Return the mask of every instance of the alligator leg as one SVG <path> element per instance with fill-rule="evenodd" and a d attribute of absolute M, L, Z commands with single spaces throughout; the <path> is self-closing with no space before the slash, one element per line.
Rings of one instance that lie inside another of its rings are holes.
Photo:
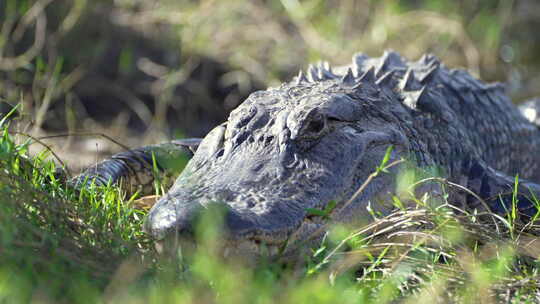
<path fill-rule="evenodd" d="M 485 210 L 496 213 L 501 215 L 505 215 L 515 209 L 520 216 L 524 216 L 524 222 L 529 221 L 531 217 L 537 216 L 540 212 L 540 184 L 523 179 L 519 179 L 516 186 L 516 177 L 503 173 L 481 163 L 476 161 L 472 161 L 469 166 L 468 175 L 464 177 L 467 181 L 464 185 L 478 196 L 467 194 L 459 201 L 465 202 L 467 209 L 474 209 Z"/>
<path fill-rule="evenodd" d="M 116 154 L 105 160 L 91 167 L 87 168 L 84 172 L 70 180 L 69 183 L 78 188 L 93 182 L 98 185 L 106 185 L 110 183 L 121 186 L 129 195 L 139 191 L 141 195 L 148 195 L 154 193 L 154 182 L 157 178 L 166 187 L 170 186 L 174 180 L 179 174 L 186 163 L 193 155 L 202 139 L 197 138 L 176 140 L 166 143 L 141 147 Z"/>

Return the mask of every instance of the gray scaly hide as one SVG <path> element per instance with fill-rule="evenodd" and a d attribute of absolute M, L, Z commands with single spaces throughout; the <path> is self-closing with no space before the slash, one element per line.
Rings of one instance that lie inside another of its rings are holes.
<path fill-rule="evenodd" d="M 314 65 L 291 81 L 280 86 L 254 93 L 231 113 L 228 120 L 211 131 L 200 144 L 196 153 L 171 189 L 152 209 L 146 223 L 146 230 L 158 240 L 170 235 L 188 237 L 192 233 L 193 223 L 200 213 L 215 207 L 225 210 L 226 251 L 248 256 L 275 255 L 287 244 L 286 252 L 297 243 L 321 238 L 324 219 L 310 214 L 309 208 L 324 209 L 331 200 L 337 203 L 335 221 L 348 222 L 368 218 L 366 207 L 385 213 L 390 209 L 384 203 L 395 190 L 396 177 L 402 165 L 392 167 L 389 173 L 378 175 L 351 204 L 345 204 L 381 161 L 388 146 L 393 146 L 390 162 L 403 158 L 421 167 L 437 167 L 448 180 L 465 186 L 487 201 L 492 212 L 504 212 L 508 202 L 505 196 L 498 200 L 498 194 L 510 192 L 515 175 L 520 174 L 522 193 L 528 193 L 527 187 L 538 194 L 540 187 L 534 183 L 540 181 L 540 135 L 537 126 L 526 119 L 510 101 L 501 84 L 484 84 L 465 71 L 448 69 L 434 55 L 426 55 L 411 63 L 395 52 L 386 52 L 379 58 L 370 58 L 361 54 L 354 55 L 351 66 L 333 68 L 325 63 Z M 470 208 L 481 208 L 473 196 L 457 191 L 449 199 Z M 519 208 L 526 215 L 534 212 L 526 195 L 519 195 Z"/>

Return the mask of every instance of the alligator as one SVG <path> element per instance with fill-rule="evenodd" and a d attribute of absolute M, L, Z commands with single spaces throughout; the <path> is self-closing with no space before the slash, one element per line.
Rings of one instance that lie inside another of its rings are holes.
<path fill-rule="evenodd" d="M 83 173 L 77 180 L 117 181 L 122 180 L 135 187 L 139 184 L 151 184 L 155 170 L 168 171 L 165 164 L 179 156 L 174 153 L 163 162 L 152 153 L 156 148 L 175 151 L 192 158 L 169 190 L 150 210 L 145 223 L 145 230 L 157 240 L 184 239 L 193 235 L 194 221 L 212 207 L 224 210 L 225 244 L 227 251 L 244 256 L 274 256 L 295 250 L 294 244 L 315 244 L 325 233 L 328 219 L 311 210 L 327 210 L 332 203 L 332 222 L 349 223 L 368 218 L 374 214 L 386 214 L 393 209 L 388 202 L 395 193 L 398 175 L 411 163 L 420 168 L 437 168 L 444 179 L 469 190 L 448 189 L 448 201 L 469 208 L 503 214 L 515 205 L 525 221 L 537 213 L 535 196 L 540 193 L 540 131 L 536 113 L 540 101 L 536 101 L 521 109 L 513 105 L 500 83 L 487 84 L 473 77 L 466 70 L 446 68 L 433 54 L 424 55 L 417 61 L 408 61 L 393 51 L 385 51 L 380 58 L 371 58 L 363 54 L 354 55 L 351 65 L 332 67 L 327 63 L 312 65 L 289 82 L 253 93 L 231 113 L 227 121 L 216 127 L 202 139 L 192 139 L 125 152 Z M 385 172 L 369 178 L 381 162 L 392 163 Z M 437 186 L 431 186 L 419 191 L 437 191 Z M 515 185 L 518 193 L 512 194 Z"/>

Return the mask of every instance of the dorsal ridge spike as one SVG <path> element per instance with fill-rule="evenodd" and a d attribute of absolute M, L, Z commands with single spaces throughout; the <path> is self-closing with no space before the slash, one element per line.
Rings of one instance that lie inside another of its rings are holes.
<path fill-rule="evenodd" d="M 308 80 L 312 82 L 314 82 L 319 81 L 318 72 L 319 69 L 314 66 L 315 65 L 310 64 L 308 68 L 308 73 L 307 71 L 308 76 Z"/>
<path fill-rule="evenodd" d="M 347 70 L 346 74 L 341 78 L 342 83 L 346 85 L 353 86 L 355 83 L 355 79 L 352 71 L 350 67 Z"/>
<path fill-rule="evenodd" d="M 379 77 L 387 72 L 396 68 L 402 68 L 406 66 L 404 62 L 402 57 L 399 54 L 392 50 L 385 50 L 383 54 L 380 59 L 380 62 L 377 67 L 375 73 L 377 77 Z"/>
<path fill-rule="evenodd" d="M 437 74 L 439 69 L 439 64 L 435 64 L 421 76 L 420 80 L 421 84 L 425 85 L 427 83 L 436 77 Z"/>
<path fill-rule="evenodd" d="M 332 73 L 332 68 L 328 61 L 323 61 L 323 69 L 331 73 Z"/>
<path fill-rule="evenodd" d="M 304 70 L 300 70 L 297 76 L 296 80 L 296 84 L 298 85 L 303 83 L 307 83 L 308 81 L 308 80 L 305 75 L 303 71 Z"/>
<path fill-rule="evenodd" d="M 414 72 L 412 68 L 408 68 L 405 74 L 400 83 L 400 89 L 403 91 L 413 91 L 418 89 L 422 86 L 421 85 L 417 80 L 415 77 Z"/>
<path fill-rule="evenodd" d="M 392 82 L 393 78 L 394 70 L 390 70 L 384 74 L 376 80 L 376 84 L 380 86 L 387 86 Z"/>
<path fill-rule="evenodd" d="M 368 56 L 362 53 L 357 53 L 353 55 L 352 60 L 353 72 L 355 76 L 360 76 L 363 68 L 364 64 L 369 58 Z"/>
<path fill-rule="evenodd" d="M 328 79 L 335 79 L 339 77 L 339 76 L 334 73 L 332 69 L 332 67 L 328 61 L 324 61 L 323 64 L 324 70 L 323 68 L 324 73 Z"/>
<path fill-rule="evenodd" d="M 371 67 L 360 77 L 359 82 L 362 83 L 373 83 L 376 81 L 375 72 L 375 68 L 373 67 Z"/>
<path fill-rule="evenodd" d="M 320 80 L 333 79 L 337 77 L 331 70 L 327 69 L 323 66 L 322 66 L 318 68 L 318 73 L 317 75 Z"/>
<path fill-rule="evenodd" d="M 319 68 L 317 72 L 317 77 L 322 80 L 326 79 L 324 72 L 325 71 L 321 68 Z"/>
<path fill-rule="evenodd" d="M 422 63 L 426 65 L 440 65 L 440 61 L 436 55 L 429 53 L 425 53 L 427 54 L 422 55 L 420 59 L 417 61 L 420 63 Z"/>
<path fill-rule="evenodd" d="M 417 105 L 418 103 L 422 104 L 423 99 L 425 99 L 427 95 L 427 90 L 425 85 L 421 87 L 420 90 L 417 91 L 416 100 Z"/>
<path fill-rule="evenodd" d="M 414 91 L 402 92 L 402 94 L 404 98 L 404 104 L 408 106 L 411 109 L 418 109 L 418 107 L 426 106 L 426 100 L 423 99 L 425 99 L 427 94 L 426 91 L 426 87 L 424 86 L 419 89 Z"/>

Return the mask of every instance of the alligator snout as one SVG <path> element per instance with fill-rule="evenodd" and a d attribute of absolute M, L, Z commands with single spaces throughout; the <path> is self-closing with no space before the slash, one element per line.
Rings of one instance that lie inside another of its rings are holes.
<path fill-rule="evenodd" d="M 168 195 L 158 202 L 161 208 L 156 208 L 150 213 L 145 225 L 145 230 L 150 234 L 157 239 L 162 239 L 171 234 L 175 234 L 185 236 L 193 236 L 196 226 L 202 219 L 206 215 L 211 216 L 220 217 L 223 222 L 223 227 L 226 231 L 228 235 L 244 235 L 255 229 L 253 223 L 230 208 L 226 203 L 214 201 L 190 200 L 180 196 L 173 197 Z M 208 219 L 214 221 L 218 219 Z"/>
<path fill-rule="evenodd" d="M 290 230 L 288 225 L 276 225 L 276 223 L 265 223 L 260 221 L 261 217 L 248 210 L 237 210 L 230 206 L 234 203 L 214 198 L 202 197 L 195 198 L 186 193 L 173 192 L 161 198 L 149 214 L 145 224 L 145 231 L 158 241 L 168 238 L 195 241 L 196 229 L 204 229 L 204 225 L 214 225 L 221 223 L 221 231 L 220 241 L 224 247 L 236 251 L 255 253 L 260 256 L 262 251 L 272 249 L 271 255 L 275 255 L 282 244 L 286 243 Z M 228 194 L 224 198 L 232 199 L 232 194 Z M 252 205 L 247 197 L 245 205 Z M 216 197 L 223 197 L 222 194 Z"/>

